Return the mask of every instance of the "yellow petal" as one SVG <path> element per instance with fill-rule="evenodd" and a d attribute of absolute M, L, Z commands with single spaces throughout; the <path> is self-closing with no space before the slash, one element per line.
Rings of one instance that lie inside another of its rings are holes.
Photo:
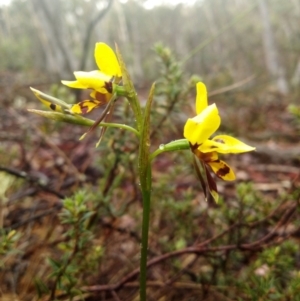
<path fill-rule="evenodd" d="M 74 73 L 75 76 L 80 85 L 86 89 L 92 89 L 102 93 L 107 93 L 106 86 L 106 82 L 110 82 L 111 81 L 111 77 L 97 70 L 94 71 L 86 72 L 79 71 Z"/>
<path fill-rule="evenodd" d="M 85 89 L 93 89 L 99 92 L 103 93 L 107 93 L 106 86 L 106 82 L 110 82 L 111 78 L 111 77 L 97 70 L 94 71 L 86 72 L 79 71 L 75 72 L 74 73 L 76 80 L 77 81 L 62 81 L 63 84 L 67 86 L 72 88 Z"/>
<path fill-rule="evenodd" d="M 202 152 L 205 153 L 214 151 L 225 154 L 230 153 L 240 153 L 247 152 L 255 150 L 255 148 L 248 145 L 233 137 L 225 135 L 216 135 L 212 140 L 208 140 L 203 143 L 198 149 Z"/>
<path fill-rule="evenodd" d="M 199 145 L 203 143 L 206 140 L 219 128 L 221 121 L 216 105 L 212 104 L 204 109 L 200 114 L 193 118 L 189 118 L 186 123 L 184 127 L 184 137 L 189 140 L 192 145 L 198 144 Z"/>
<path fill-rule="evenodd" d="M 229 165 L 223 161 L 221 160 L 216 160 L 218 161 L 208 162 L 209 165 L 212 169 L 215 174 L 220 178 L 226 181 L 231 181 L 235 180 L 235 175 L 233 171 Z"/>
<path fill-rule="evenodd" d="M 94 54 L 95 56 L 96 63 L 99 69 L 104 73 L 110 76 L 122 77 L 120 66 L 118 62 L 117 58 L 114 52 L 107 44 L 103 43 L 96 43 L 95 50 Z"/>
<path fill-rule="evenodd" d="M 94 109 L 102 105 L 102 103 L 96 100 L 84 100 L 72 106 L 71 110 L 70 108 L 71 113 L 78 114 L 85 114 L 90 112 Z"/>
<path fill-rule="evenodd" d="M 208 106 L 207 93 L 206 87 L 203 82 L 198 82 L 196 87 L 197 91 L 196 100 L 196 113 L 199 114 Z"/>
<path fill-rule="evenodd" d="M 67 81 L 63 80 L 60 82 L 65 85 L 72 88 L 85 89 L 87 89 L 87 86 L 77 81 Z"/>

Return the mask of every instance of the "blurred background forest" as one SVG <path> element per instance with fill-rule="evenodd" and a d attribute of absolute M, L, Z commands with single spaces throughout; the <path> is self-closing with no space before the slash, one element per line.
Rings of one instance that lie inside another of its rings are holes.
<path fill-rule="evenodd" d="M 195 1 L 194 5 L 150 5 L 156 1 L 56 1 L 13 0 L 9 5 L 2 5 L 0 12 L 1 48 L 0 52 L 1 88 L 12 77 L 16 82 L 16 76 L 26 72 L 26 80 L 33 84 L 43 74 L 45 78 L 71 78 L 73 70 L 94 69 L 92 56 L 94 41 L 102 41 L 111 45 L 118 44 L 131 70 L 132 75 L 139 86 L 153 81 L 159 73 L 152 48 L 159 41 L 171 49 L 179 60 L 184 62 L 184 70 L 189 74 L 198 74 L 215 89 L 238 82 L 254 75 L 255 79 L 250 85 L 258 84 L 273 88 L 286 95 L 290 92 L 296 91 L 300 81 L 299 34 L 299 25 L 300 3 L 294 0 L 284 2 L 278 1 L 226 1 L 217 0 L 207 1 Z"/>
<path fill-rule="evenodd" d="M 299 175 L 300 157 L 300 2 L 296 0 L 200 0 L 181 2 L 129 0 L 12 0 L 8 3 L 0 2 L 0 235 L 0 300 L 138 300 L 138 271 L 141 216 L 141 197 L 139 192 L 135 159 L 137 147 L 134 137 L 121 131 L 108 130 L 99 148 L 95 149 L 96 133 L 78 142 L 84 128 L 52 121 L 28 113 L 26 109 L 42 107 L 29 90 L 31 86 L 68 102 L 76 102 L 88 95 L 61 86 L 60 80 L 73 80 L 73 71 L 90 71 L 96 68 L 93 55 L 95 42 L 104 42 L 113 47 L 118 44 L 142 103 L 146 100 L 151 83 L 157 81 L 157 90 L 153 107 L 152 144 L 154 148 L 173 139 L 181 139 L 184 121 L 194 114 L 195 83 L 200 80 L 208 86 L 209 102 L 218 104 L 222 120 L 221 132 L 231 134 L 257 148 L 257 152 L 236 157 L 226 156 L 238 176 L 234 183 L 217 182 L 221 197 L 219 205 L 206 203 L 192 165 L 191 155 L 184 153 L 162 155 L 155 161 L 153 177 L 154 182 L 149 255 L 149 300 L 300 300 L 300 234 L 299 203 L 300 181 Z M 130 124 L 132 119 L 127 102 L 122 102 L 115 111 L 113 119 Z M 89 117 L 94 118 L 98 116 L 94 111 Z"/>

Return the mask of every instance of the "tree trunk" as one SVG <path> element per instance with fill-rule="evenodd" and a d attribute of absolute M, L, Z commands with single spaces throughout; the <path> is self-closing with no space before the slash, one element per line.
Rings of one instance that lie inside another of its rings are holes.
<path fill-rule="evenodd" d="M 45 61 L 46 67 L 49 72 L 58 76 L 61 78 L 68 78 L 74 70 L 74 61 L 73 54 L 68 45 L 68 37 L 65 32 L 64 19 L 62 15 L 62 10 L 60 6 L 59 0 L 51 0 L 50 4 L 48 0 L 32 0 L 31 5 L 33 17 L 35 18 L 37 29 L 41 39 L 41 43 L 44 49 Z"/>
<path fill-rule="evenodd" d="M 286 95 L 289 93 L 288 83 L 285 76 L 285 72 L 283 67 L 280 63 L 278 53 L 276 46 L 274 37 L 270 21 L 267 0 L 258 0 L 259 8 L 261 16 L 262 26 L 262 36 L 264 49 L 265 61 L 267 69 L 272 81 L 275 81 L 278 90 L 281 94 Z"/>

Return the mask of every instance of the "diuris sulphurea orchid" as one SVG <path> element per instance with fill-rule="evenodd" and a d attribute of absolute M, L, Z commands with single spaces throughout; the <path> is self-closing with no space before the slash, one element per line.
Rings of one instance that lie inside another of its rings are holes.
<path fill-rule="evenodd" d="M 74 72 L 76 80 L 74 81 L 62 81 L 63 84 L 71 88 L 84 89 L 92 89 L 90 95 L 92 99 L 82 101 L 74 105 L 68 104 L 63 101 L 48 95 L 35 89 L 31 88 L 36 97 L 45 105 L 53 111 L 60 113 L 69 114 L 76 116 L 85 114 L 90 112 L 96 108 L 106 105 L 106 107 L 102 113 L 89 129 L 80 139 L 84 138 L 86 134 L 91 132 L 103 121 L 108 121 L 112 115 L 114 104 L 118 96 L 122 96 L 126 94 L 124 87 L 120 86 L 122 79 L 122 73 L 120 65 L 115 53 L 109 46 L 104 43 L 96 43 L 94 54 L 95 60 L 99 70 L 94 70 L 89 72 L 79 71 Z M 97 144 L 98 146 L 107 127 L 102 127 L 99 140 Z"/>
<path fill-rule="evenodd" d="M 76 80 L 74 81 L 62 81 L 63 84 L 69 86 L 67 87 L 82 89 L 92 89 L 90 96 L 94 99 L 90 100 L 84 100 L 72 106 L 70 112 L 76 114 L 83 114 L 91 112 L 94 109 L 104 105 L 107 105 L 104 111 L 94 124 L 80 139 L 83 139 L 87 134 L 91 132 L 104 120 L 109 121 L 112 114 L 116 97 L 114 94 L 115 87 L 119 84 L 122 78 L 122 74 L 120 66 L 116 56 L 113 50 L 109 46 L 104 43 L 96 43 L 94 54 L 95 60 L 99 70 L 96 70 L 88 72 L 79 71 L 74 73 Z M 96 146 L 98 146 L 107 128 L 102 128 L 99 140 Z"/>
<path fill-rule="evenodd" d="M 84 89 L 91 89 L 92 91 L 90 94 L 92 100 L 84 100 L 74 105 L 68 104 L 63 101 L 53 97 L 35 89 L 31 88 L 36 97 L 45 105 L 53 111 L 74 114 L 85 114 L 90 112 L 94 109 L 106 104 L 108 104 L 112 97 L 114 90 L 120 82 L 122 78 L 122 75 L 119 63 L 113 50 L 109 46 L 104 43 L 96 43 L 94 54 L 97 66 L 101 69 L 88 72 L 78 71 L 74 73 L 76 80 L 74 81 L 62 81 L 63 84 L 71 88 Z"/>
<path fill-rule="evenodd" d="M 118 84 L 121 81 L 122 75 L 119 63 L 113 50 L 109 46 L 104 43 L 96 43 L 94 54 L 95 60 L 99 70 L 96 70 L 88 72 L 78 71 L 74 72 L 76 80 L 74 81 L 62 81 L 63 84 L 71 88 L 84 89 L 91 89 L 92 91 L 90 95 L 93 100 L 85 100 L 73 105 L 70 111 L 76 114 L 84 114 L 89 112 L 96 108 L 97 108 L 108 103 L 112 97 L 114 85 Z"/>
<path fill-rule="evenodd" d="M 255 150 L 255 148 L 248 145 L 233 137 L 226 135 L 218 135 L 210 139 L 211 135 L 215 134 L 221 123 L 221 119 L 216 104 L 208 105 L 206 86 L 200 82 L 197 85 L 196 108 L 197 116 L 188 119 L 184 127 L 184 137 L 189 141 L 191 149 L 195 156 L 195 160 L 194 160 L 197 173 L 203 187 L 205 196 L 208 197 L 207 187 L 214 200 L 218 202 L 218 196 L 217 187 L 215 181 L 210 173 L 210 170 L 218 177 L 226 181 L 231 181 L 235 180 L 235 175 L 231 167 L 225 162 L 219 159 L 218 153 L 222 154 L 235 153 L 235 154 L 247 152 Z"/>

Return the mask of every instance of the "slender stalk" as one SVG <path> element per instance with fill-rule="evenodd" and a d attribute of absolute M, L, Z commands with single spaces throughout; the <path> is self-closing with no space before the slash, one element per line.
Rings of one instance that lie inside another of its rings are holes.
<path fill-rule="evenodd" d="M 150 215 L 151 193 L 152 180 L 151 173 L 151 161 L 149 160 L 150 152 L 150 118 L 151 106 L 153 99 L 155 85 L 153 84 L 151 88 L 143 116 L 139 117 L 142 121 L 141 125 L 140 138 L 139 161 L 139 172 L 140 184 L 142 193 L 143 201 L 143 210 L 142 233 L 142 244 L 141 248 L 140 269 L 140 301 L 146 301 L 147 262 L 148 240 L 149 224 Z"/>
<path fill-rule="evenodd" d="M 147 264 L 148 244 L 149 224 L 150 218 L 150 214 L 151 194 L 151 190 L 145 189 L 142 188 L 143 204 L 143 211 L 142 232 L 142 243 L 141 248 L 140 269 L 140 301 L 146 301 L 147 299 L 146 293 L 147 283 Z"/>
<path fill-rule="evenodd" d="M 64 114 L 59 112 L 45 111 L 40 110 L 28 109 L 28 111 L 42 116 L 53 120 L 66 122 L 67 123 L 75 124 L 85 126 L 93 126 L 95 122 L 95 121 L 78 115 Z M 124 124 L 112 123 L 108 123 L 102 122 L 97 126 L 102 127 L 100 126 L 107 127 L 118 128 L 130 131 L 139 137 L 139 132 L 134 128 Z"/>
<path fill-rule="evenodd" d="M 180 140 L 176 140 L 164 145 L 165 144 L 160 145 L 160 147 L 151 154 L 149 158 L 150 162 L 156 157 L 160 154 L 166 152 L 183 150 L 190 149 L 190 145 L 187 139 L 178 139 Z"/>
<path fill-rule="evenodd" d="M 143 209 L 142 232 L 142 244 L 141 248 L 140 269 L 140 301 L 147 301 L 147 264 L 148 242 L 149 228 L 151 200 L 151 187 L 152 183 L 151 170 L 151 161 L 158 155 L 163 152 L 168 151 L 182 150 L 189 149 L 190 145 L 186 139 L 182 139 L 174 141 L 166 145 L 161 145 L 161 147 L 149 156 L 149 149 L 146 144 L 147 139 L 143 140 L 143 138 L 146 133 L 145 127 L 143 127 L 142 136 L 141 134 L 140 143 L 141 147 L 140 152 L 140 178 L 141 188 L 143 200 Z"/>

